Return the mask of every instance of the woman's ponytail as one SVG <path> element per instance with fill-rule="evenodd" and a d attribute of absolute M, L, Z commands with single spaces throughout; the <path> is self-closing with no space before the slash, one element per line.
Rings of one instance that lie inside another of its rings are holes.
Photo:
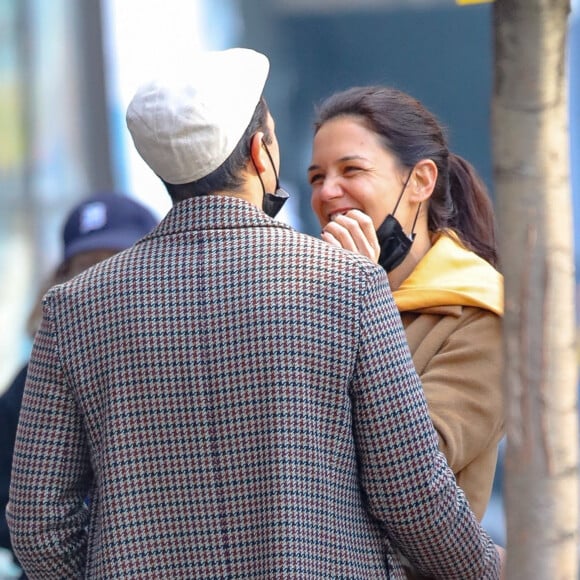
<path fill-rule="evenodd" d="M 449 188 L 453 209 L 449 226 L 458 233 L 461 240 L 466 246 L 495 267 L 498 267 L 498 253 L 496 237 L 496 226 L 493 206 L 486 187 L 484 183 L 470 163 L 458 155 L 450 153 L 448 158 L 449 164 Z"/>

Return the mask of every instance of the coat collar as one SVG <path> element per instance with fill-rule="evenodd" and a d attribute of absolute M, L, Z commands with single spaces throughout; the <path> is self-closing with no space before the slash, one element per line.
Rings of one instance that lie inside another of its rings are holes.
<path fill-rule="evenodd" d="M 432 246 L 408 277 L 393 294 L 396 304 L 400 311 L 424 311 L 428 308 L 432 309 L 451 306 L 472 306 L 491 311 L 500 316 L 503 314 L 503 277 L 493 266 L 462 244 L 457 234 L 451 230 L 439 233 Z"/>
<path fill-rule="evenodd" d="M 258 227 L 275 227 L 287 229 L 293 229 L 289 226 L 269 217 L 257 207 L 246 201 L 230 196 L 207 195 L 184 200 L 174 205 L 156 228 L 142 239 L 145 240 L 168 235 L 190 231 Z"/>

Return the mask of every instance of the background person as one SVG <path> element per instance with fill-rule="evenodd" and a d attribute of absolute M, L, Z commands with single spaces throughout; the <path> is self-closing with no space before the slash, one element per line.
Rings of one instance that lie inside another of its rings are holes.
<path fill-rule="evenodd" d="M 153 82 L 142 87 L 130 103 L 126 118 L 136 147 L 150 167 L 165 183 L 175 205 L 157 228 L 134 246 L 49 291 L 32 355 L 18 431 L 8 514 L 15 551 L 33 577 L 237 577 L 402 578 L 402 567 L 392 551 L 395 544 L 424 572 L 436 577 L 499 578 L 499 554 L 475 518 L 437 446 L 437 440 L 384 273 L 365 258 L 334 248 L 273 219 L 286 196 L 278 187 L 279 153 L 273 120 L 261 96 L 269 69 L 267 57 L 247 48 L 197 54 L 188 60 L 187 81 Z"/>
<path fill-rule="evenodd" d="M 503 434 L 501 317 L 503 312 L 503 279 L 497 268 L 497 252 L 493 208 L 484 185 L 469 162 L 450 152 L 440 123 L 419 101 L 398 90 L 380 86 L 354 87 L 330 96 L 317 108 L 311 165 L 307 173 L 312 190 L 311 204 L 323 229 L 322 238 L 330 244 L 358 252 L 381 264 L 386 271 L 402 319 L 415 366 L 419 373 L 442 449 L 477 517 L 482 519 L 491 494 L 499 442 Z"/>
<path fill-rule="evenodd" d="M 35 304 L 27 322 L 27 331 L 32 339 L 37 332 L 42 318 L 42 298 L 51 286 L 65 282 L 89 267 L 131 246 L 151 230 L 159 222 L 147 208 L 127 196 L 117 193 L 103 192 L 87 198 L 71 209 L 63 225 L 62 238 L 62 260 L 40 291 Z M 11 550 L 12 548 L 5 512 L 8 500 L 13 451 L 22 399 L 28 368 L 28 362 L 18 373 L 11 384 L 0 398 L 0 440 L 4 442 L 0 449 L 0 546 Z"/>

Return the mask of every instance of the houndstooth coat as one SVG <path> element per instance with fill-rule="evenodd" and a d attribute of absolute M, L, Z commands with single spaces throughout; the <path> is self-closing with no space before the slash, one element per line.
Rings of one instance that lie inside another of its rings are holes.
<path fill-rule="evenodd" d="M 384 272 L 365 258 L 332 247 L 273 220 L 248 203 L 234 198 L 211 196 L 178 203 L 156 229 L 136 245 L 47 293 L 43 322 L 33 348 L 16 443 L 8 517 L 15 551 L 30 578 L 273 578 L 368 579 L 404 577 L 395 545 L 425 573 L 445 578 L 498 578 L 498 556 L 491 541 L 480 529 L 441 454 Z"/>

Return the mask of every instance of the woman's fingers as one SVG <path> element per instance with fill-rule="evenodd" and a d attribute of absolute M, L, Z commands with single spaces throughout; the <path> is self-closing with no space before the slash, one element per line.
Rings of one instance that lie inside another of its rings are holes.
<path fill-rule="evenodd" d="M 331 245 L 342 248 L 343 247 L 339 241 L 330 233 L 326 231 L 322 231 L 321 236 L 322 239 Z"/>
<path fill-rule="evenodd" d="M 326 225 L 323 231 L 325 235 L 322 239 L 334 245 L 339 245 L 345 249 L 362 254 L 376 263 L 378 260 L 380 249 L 372 221 L 367 215 L 358 210 L 351 210 L 345 214 L 336 215 L 333 220 Z"/>

